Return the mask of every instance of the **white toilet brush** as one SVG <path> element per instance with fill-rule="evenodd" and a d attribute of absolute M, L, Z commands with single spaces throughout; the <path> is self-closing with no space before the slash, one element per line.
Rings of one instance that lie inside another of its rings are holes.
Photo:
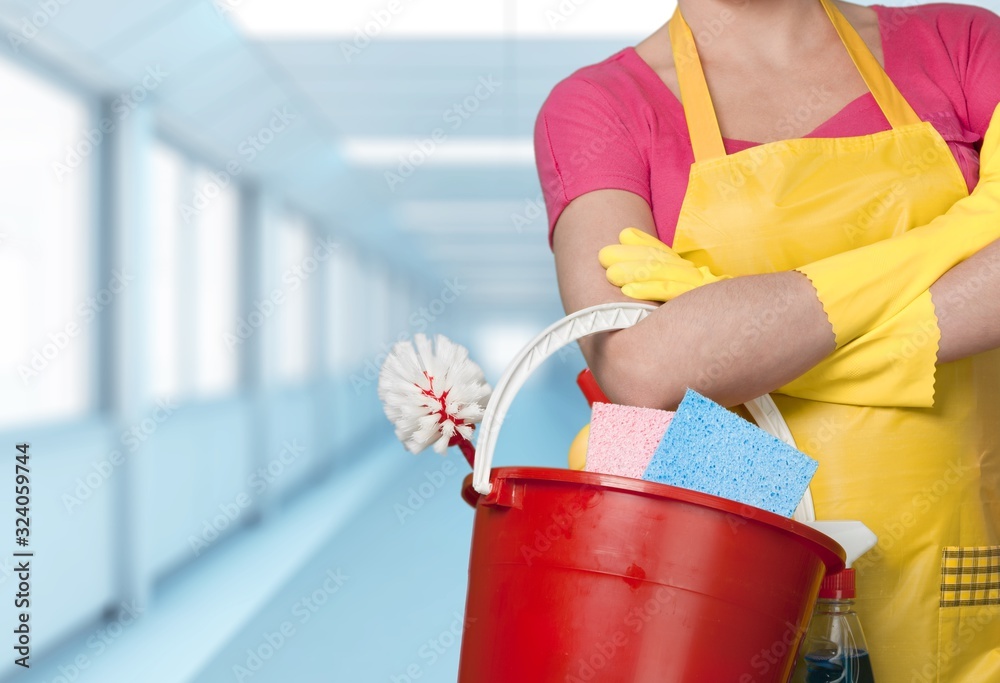
<path fill-rule="evenodd" d="M 378 386 L 378 394 L 388 418 L 394 424 L 396 435 L 410 452 L 418 453 L 433 444 L 435 452 L 444 454 L 449 446 L 458 445 L 470 465 L 474 465 L 475 449 L 470 439 L 475 425 L 481 421 L 492 391 L 480 367 L 469 359 L 467 349 L 440 335 L 435 335 L 434 344 L 423 334 L 416 334 L 412 341 L 400 341 L 393 346 L 380 371 Z"/>

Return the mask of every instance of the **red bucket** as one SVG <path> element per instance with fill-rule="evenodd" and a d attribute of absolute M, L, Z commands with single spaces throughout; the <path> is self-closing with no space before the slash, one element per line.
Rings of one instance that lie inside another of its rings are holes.
<path fill-rule="evenodd" d="M 483 497 L 472 488 L 472 475 L 464 481 L 463 497 L 476 508 L 458 683 L 783 683 L 789 676 L 825 572 L 844 568 L 844 552 L 833 540 L 804 525 L 766 511 L 705 494 L 646 481 L 569 470 L 509 466 L 491 471 L 491 492 Z"/>

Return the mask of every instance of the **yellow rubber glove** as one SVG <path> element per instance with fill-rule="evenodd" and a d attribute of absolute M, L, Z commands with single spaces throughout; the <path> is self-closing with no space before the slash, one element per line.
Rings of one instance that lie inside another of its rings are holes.
<path fill-rule="evenodd" d="M 776 393 L 806 399 L 842 404 L 877 407 L 924 408 L 933 406 L 935 373 L 940 334 L 930 292 L 926 290 L 889 320 L 840 348 L 800 377 L 778 389 Z"/>
<path fill-rule="evenodd" d="M 997 107 L 986 133 L 980 157 L 981 165 L 979 183 L 971 195 L 955 203 L 949 211 L 923 226 L 914 228 L 901 235 L 823 259 L 797 269 L 811 280 L 833 328 L 839 348 L 888 320 L 925 292 L 943 274 L 1000 237 L 1000 107 Z"/>
<path fill-rule="evenodd" d="M 729 278 L 711 273 L 708 268 L 696 266 L 679 255 L 655 237 L 635 228 L 624 228 L 619 237 L 620 244 L 606 246 L 599 251 L 599 261 L 606 270 L 606 278 L 613 284 L 619 287 L 626 296 L 640 300 L 665 302 L 700 286 Z"/>
<path fill-rule="evenodd" d="M 881 325 L 840 348 L 802 376 L 778 389 L 777 393 L 813 400 L 854 405 L 897 407 L 929 407 L 933 404 L 934 368 L 940 335 L 929 292 L 925 291 L 913 302 Z M 628 227 L 619 236 L 621 244 L 606 247 L 598 254 L 602 265 L 608 269 L 607 279 L 622 288 L 623 293 L 633 298 L 665 302 L 700 285 L 729 278 L 715 275 L 706 268 L 697 268 L 650 234 Z M 932 372 L 914 372 L 914 368 L 930 368 Z"/>
<path fill-rule="evenodd" d="M 986 134 L 981 155 L 980 182 L 973 194 L 955 204 L 946 214 L 903 235 L 824 259 L 798 269 L 810 278 L 834 328 L 838 350 L 801 377 L 777 390 L 781 393 L 813 400 L 871 406 L 926 407 L 933 405 L 934 374 L 940 333 L 928 289 L 943 273 L 1000 237 L 1000 110 L 998 106 Z M 724 279 L 688 262 L 653 237 L 633 229 L 621 234 L 622 245 L 603 248 L 599 259 L 606 268 L 616 268 L 607 277 L 629 296 L 654 301 L 667 301 L 702 284 Z"/>
<path fill-rule="evenodd" d="M 568 464 L 570 469 L 575 470 L 584 470 L 586 466 L 586 459 L 589 440 L 590 422 L 581 429 L 571 443 L 568 454 Z"/>

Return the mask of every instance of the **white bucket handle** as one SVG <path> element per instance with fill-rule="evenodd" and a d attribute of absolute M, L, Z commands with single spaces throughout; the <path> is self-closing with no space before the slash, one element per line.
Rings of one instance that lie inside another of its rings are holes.
<path fill-rule="evenodd" d="M 559 349 L 586 336 L 601 332 L 629 328 L 657 309 L 655 305 L 635 302 L 602 304 L 578 311 L 554 323 L 523 348 L 505 371 L 495 388 L 485 410 L 478 432 L 473 479 L 473 488 L 482 495 L 490 493 L 492 487 L 489 476 L 499 429 L 516 394 L 539 365 Z M 791 433 L 771 397 L 766 394 L 745 403 L 746 407 L 762 429 L 795 448 L 795 443 Z M 796 521 L 814 521 L 815 517 L 811 492 L 807 489 L 793 516 Z"/>

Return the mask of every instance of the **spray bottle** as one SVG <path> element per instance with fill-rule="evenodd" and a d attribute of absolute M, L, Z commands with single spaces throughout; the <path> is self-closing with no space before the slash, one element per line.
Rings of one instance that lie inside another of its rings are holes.
<path fill-rule="evenodd" d="M 791 683 L 874 683 L 870 655 L 858 616 L 854 609 L 855 591 L 855 571 L 851 566 L 856 559 L 874 545 L 877 539 L 862 523 L 818 522 L 810 525 L 827 525 L 827 529 L 818 529 L 838 540 L 847 552 L 847 568 L 839 572 L 826 576 L 822 582 L 816 607 L 805 637 L 800 647 Z M 842 524 L 851 526 L 830 526 Z"/>

